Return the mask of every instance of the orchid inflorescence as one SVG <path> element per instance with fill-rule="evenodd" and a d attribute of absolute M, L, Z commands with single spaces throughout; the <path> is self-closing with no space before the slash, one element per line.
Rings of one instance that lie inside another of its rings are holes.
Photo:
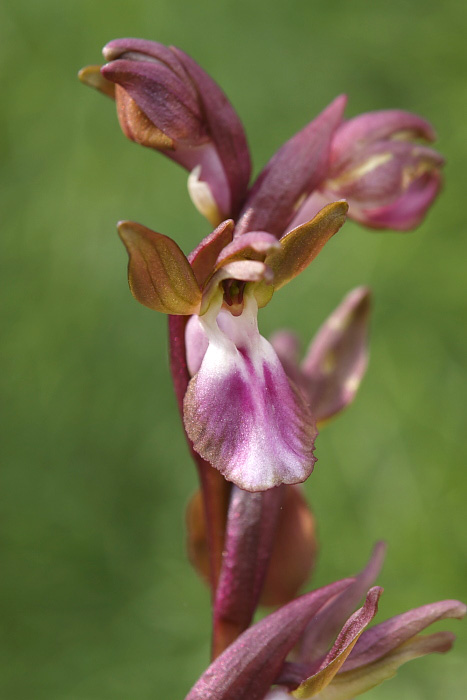
<path fill-rule="evenodd" d="M 291 697 L 344 700 L 355 697 L 392 676 L 401 663 L 427 653 L 448 651 L 454 641 L 451 633 L 418 634 L 438 619 L 463 617 L 467 608 L 455 599 L 426 605 L 366 629 L 376 614 L 382 588 L 372 585 L 382 565 L 384 545 L 379 542 L 363 572 L 296 598 L 313 567 L 316 551 L 315 522 L 300 486 L 313 472 L 316 430 L 352 402 L 366 369 L 370 292 L 364 286 L 351 291 L 321 327 L 301 363 L 299 342 L 295 334 L 282 330 L 267 340 L 258 331 L 257 315 L 279 289 L 305 270 L 348 217 L 370 228 L 406 231 L 418 226 L 439 191 L 443 158 L 427 144 L 436 137 L 430 124 L 418 116 L 399 110 L 372 112 L 345 121 L 346 96 L 341 96 L 278 150 L 250 186 L 251 160 L 242 124 L 220 87 L 187 55 L 178 49 L 139 39 L 119 39 L 104 46 L 105 66 L 89 66 L 79 73 L 82 81 L 114 99 L 121 128 L 129 139 L 163 153 L 189 171 L 188 190 L 194 204 L 215 228 L 187 258 L 174 240 L 132 221 L 119 222 L 118 231 L 129 255 L 129 284 L 134 297 L 148 308 L 168 314 L 171 371 L 188 443 L 199 473 L 200 484 L 187 509 L 188 553 L 194 568 L 210 584 L 213 610 L 213 661 L 187 696 L 187 700 L 284 700 Z M 279 608 L 250 627 L 259 603 Z M 353 611 L 364 596 L 363 608 Z"/>

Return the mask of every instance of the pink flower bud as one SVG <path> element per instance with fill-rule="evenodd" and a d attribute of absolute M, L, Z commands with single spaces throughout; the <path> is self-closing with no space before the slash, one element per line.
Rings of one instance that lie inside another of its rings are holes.
<path fill-rule="evenodd" d="M 435 140 L 435 134 L 429 123 L 417 116 L 403 111 L 389 110 L 364 114 L 345 122 L 337 129 L 332 142 L 329 173 L 320 186 L 320 193 L 329 201 L 344 197 L 349 203 L 349 217 L 372 228 L 390 228 L 398 230 L 411 230 L 419 224 L 439 191 L 441 183 L 440 170 L 444 162 L 442 156 L 432 149 L 417 142 L 419 138 L 429 142 Z"/>
<path fill-rule="evenodd" d="M 140 39 L 117 39 L 104 46 L 103 53 L 108 62 L 101 70 L 101 78 L 96 72 L 96 66 L 81 70 L 80 77 L 84 82 L 112 97 L 112 83 L 116 84 L 115 97 L 120 124 L 126 136 L 137 143 L 160 151 L 190 171 L 188 189 L 197 208 L 215 225 L 224 219 L 237 214 L 245 197 L 251 169 L 248 147 L 242 125 L 233 108 L 217 84 L 188 56 L 179 49 Z"/>

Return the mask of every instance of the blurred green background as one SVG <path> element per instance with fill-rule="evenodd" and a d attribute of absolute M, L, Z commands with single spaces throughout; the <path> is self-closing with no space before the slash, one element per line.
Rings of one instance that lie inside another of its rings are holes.
<path fill-rule="evenodd" d="M 281 326 L 296 329 L 305 343 L 349 289 L 364 282 L 375 290 L 370 369 L 354 406 L 324 430 L 318 441 L 319 462 L 306 488 L 318 518 L 322 550 L 313 585 L 354 573 L 365 561 L 376 538 L 389 542 L 388 560 L 379 581 L 385 588 L 378 619 L 448 596 L 466 599 L 466 284 L 465 165 L 467 161 L 465 15 L 459 0 L 370 1 L 184 0 L 41 0 L 4 0 L 0 6 L 0 43 L 2 99 L 0 141 L 3 301 L 2 418 L 0 618 L 0 699 L 11 700 L 181 699 L 208 662 L 209 610 L 207 592 L 189 569 L 184 552 L 184 506 L 197 481 L 185 444 L 167 371 L 166 319 L 136 304 L 126 288 L 126 255 L 114 232 L 117 219 L 134 219 L 175 238 L 187 253 L 209 229 L 187 199 L 185 172 L 162 157 L 125 140 L 119 129 L 111 101 L 79 84 L 75 76 L 81 65 L 100 62 L 100 48 L 113 37 L 139 36 L 181 46 L 215 77 L 227 93 L 247 126 L 256 172 L 282 143 L 342 91 L 349 94 L 348 116 L 368 110 L 397 107 L 420 113 L 435 124 L 447 162 L 445 191 L 421 228 L 411 235 L 369 233 L 348 222 L 309 270 L 275 298 L 259 319 L 265 336 Z M 376 700 L 465 699 L 467 626 L 454 623 L 444 625 L 460 634 L 453 653 L 412 662 L 393 680 L 368 694 Z"/>

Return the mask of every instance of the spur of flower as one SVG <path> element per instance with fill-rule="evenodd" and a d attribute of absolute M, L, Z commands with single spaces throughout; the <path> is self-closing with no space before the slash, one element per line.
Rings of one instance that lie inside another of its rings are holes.
<path fill-rule="evenodd" d="M 311 221 L 289 232 L 279 239 L 264 231 L 251 231 L 233 239 L 234 222 L 227 220 L 207 237 L 187 259 L 174 241 L 141 225 L 130 222 L 120 222 L 119 233 L 129 253 L 129 284 L 136 299 L 152 309 L 169 314 L 191 316 L 186 333 L 188 366 L 192 375 L 184 400 L 184 420 L 185 428 L 196 452 L 213 465 L 229 480 L 247 491 L 263 491 L 278 485 L 300 483 L 309 476 L 315 461 L 313 454 L 314 442 L 317 433 L 314 418 L 302 393 L 288 377 L 273 347 L 258 331 L 257 312 L 270 301 L 273 294 L 308 266 L 331 236 L 336 233 L 345 220 L 347 204 L 341 201 L 328 205 Z"/>

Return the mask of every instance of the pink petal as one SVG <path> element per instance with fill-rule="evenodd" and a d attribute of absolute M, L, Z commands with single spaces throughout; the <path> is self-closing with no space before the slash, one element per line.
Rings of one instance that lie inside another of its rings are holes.
<path fill-rule="evenodd" d="M 349 154 L 362 147 L 362 144 L 367 144 L 382 140 L 393 138 L 399 134 L 406 134 L 414 138 L 422 138 L 430 142 L 435 140 L 436 135 L 430 123 L 418 116 L 401 110 L 382 110 L 362 114 L 341 124 L 334 135 L 331 152 L 331 159 L 333 163 L 344 158 L 348 158 Z"/>
<path fill-rule="evenodd" d="M 202 507 L 204 512 L 206 536 L 208 544 L 211 587 L 214 595 L 223 555 L 223 544 L 225 524 L 230 490 L 230 485 L 217 470 L 212 469 L 211 465 L 200 457 L 193 449 L 188 439 L 190 451 L 197 468 L 202 492 Z M 170 366 L 175 392 L 180 413 L 183 417 L 183 401 L 190 378 L 186 362 L 185 335 L 185 329 L 187 318 L 182 316 L 169 316 L 169 340 Z"/>
<path fill-rule="evenodd" d="M 181 63 L 172 50 L 168 47 L 158 42 L 135 38 L 124 38 L 110 41 L 102 50 L 104 57 L 107 62 L 113 61 L 119 59 L 124 59 L 146 61 L 151 61 L 151 58 L 154 62 L 165 64 L 184 81 L 187 82 L 187 89 L 190 89 L 194 97 L 197 95 L 194 86 L 190 86 L 186 80 L 186 73 Z"/>
<path fill-rule="evenodd" d="M 363 634 L 343 668 L 343 671 L 348 671 L 373 662 L 387 654 L 404 643 L 435 622 L 447 618 L 461 619 L 466 614 L 467 608 L 464 604 L 456 600 L 446 600 L 424 606 L 414 609 L 385 621 L 375 626 Z"/>
<path fill-rule="evenodd" d="M 285 234 L 315 218 L 316 215 L 327 205 L 335 201 L 336 197 L 332 194 L 328 194 L 324 193 L 319 190 L 314 190 L 304 201 L 298 209 L 295 215 L 286 227 Z"/>
<path fill-rule="evenodd" d="M 430 172 L 439 170 L 444 164 L 444 158 L 433 149 L 405 141 L 381 141 L 366 147 L 355 154 L 354 158 L 348 158 L 341 168 L 333 169 L 322 187 L 329 194 L 334 194 L 334 198 L 341 197 L 356 205 L 366 209 L 385 206 L 397 199 L 413 181 Z"/>
<path fill-rule="evenodd" d="M 266 230 L 279 237 L 283 234 L 294 215 L 297 203 L 301 197 L 308 195 L 327 175 L 331 140 L 337 127 L 341 121 L 346 102 L 346 96 L 339 96 L 317 117 L 279 149 L 259 175 L 244 205 L 235 235 L 243 234 L 248 230 Z"/>
<path fill-rule="evenodd" d="M 159 43 L 135 39 L 121 39 L 110 42 L 104 49 L 104 55 L 109 62 L 101 71 L 107 80 L 118 83 L 142 112 L 143 116 L 159 130 L 158 138 L 149 139 L 138 132 L 142 130 L 129 128 L 123 109 L 120 116 L 124 133 L 138 142 L 163 150 L 166 155 L 191 171 L 196 170 L 196 175 L 190 180 L 190 191 L 198 208 L 211 220 L 237 216 L 246 195 L 251 168 L 248 146 L 241 122 L 222 90 L 187 54 L 174 47 L 168 48 Z M 165 148 L 160 131 L 166 140 Z"/>
<path fill-rule="evenodd" d="M 258 332 L 256 317 L 257 309 L 254 296 L 246 298 L 244 312 L 236 319 L 226 311 L 222 315 L 224 324 L 222 332 L 214 319 L 217 312 L 211 309 L 201 320 L 209 339 L 209 346 L 198 373 L 190 382 L 184 402 L 184 415 L 185 427 L 196 451 L 238 486 L 249 491 L 263 491 L 283 483 L 297 483 L 305 480 L 311 473 L 315 460 L 313 452 L 316 429 L 308 408 L 300 394 L 289 382 L 273 348 Z"/>
<path fill-rule="evenodd" d="M 302 663 L 315 662 L 327 652 L 332 642 L 347 619 L 370 586 L 374 583 L 382 567 L 386 549 L 385 542 L 378 542 L 375 547 L 368 563 L 348 588 L 328 604 L 315 618 L 310 626 L 306 629 L 301 641 L 299 658 Z"/>
<path fill-rule="evenodd" d="M 189 319 L 185 329 L 186 360 L 190 377 L 193 377 L 199 370 L 209 345 L 209 340 L 201 324 L 197 315 L 193 315 Z"/>
<path fill-rule="evenodd" d="M 152 61 L 137 61 L 129 59 L 117 59 L 105 65 L 101 70 L 102 74 L 106 79 L 116 83 L 125 89 L 126 93 L 134 100 L 150 121 L 165 133 L 168 137 L 177 141 L 187 140 L 191 145 L 199 145 L 208 142 L 209 138 L 198 103 L 192 91 L 181 78 L 165 64 Z"/>
<path fill-rule="evenodd" d="M 347 579 L 329 585 L 298 598 L 265 618 L 248 629 L 213 662 L 188 694 L 185 700 L 262 700 L 275 680 L 285 658 L 298 640 L 305 626 L 328 600 L 350 585 Z"/>
<path fill-rule="evenodd" d="M 273 249 L 279 247 L 279 243 L 275 237 L 268 233 L 263 231 L 253 231 L 236 238 L 220 252 L 217 261 L 217 267 L 229 260 L 233 260 L 239 258 L 246 258 L 258 260 L 264 260 L 265 256 Z"/>
<path fill-rule="evenodd" d="M 371 621 L 378 611 L 378 600 L 383 591 L 382 587 L 373 587 L 368 593 L 364 606 L 354 613 L 347 621 L 338 636 L 331 650 L 322 663 L 318 671 L 304 681 L 300 685 L 292 694 L 294 698 L 309 698 L 315 695 L 328 686 L 351 652 L 363 630 Z"/>
<path fill-rule="evenodd" d="M 404 193 L 394 202 L 386 206 L 373 209 L 361 209 L 357 206 L 351 206 L 349 210 L 349 217 L 369 227 L 379 229 L 392 229 L 400 231 L 407 231 L 413 229 L 421 223 L 426 214 L 428 209 L 436 197 L 441 187 L 442 181 L 441 175 L 437 171 L 432 171 L 415 180 Z"/>
<path fill-rule="evenodd" d="M 383 657 L 376 660 L 372 663 L 352 670 L 339 672 L 333 679 L 330 685 L 316 696 L 316 700 L 352 700 L 357 696 L 370 690 L 384 681 L 393 677 L 401 665 L 409 661 L 431 653 L 444 653 L 450 650 L 455 638 L 451 632 L 440 632 L 429 635 L 415 636 Z"/>
<path fill-rule="evenodd" d="M 200 286 L 203 287 L 208 278 L 212 273 L 217 259 L 222 250 L 231 242 L 233 234 L 233 220 L 226 220 L 219 225 L 215 230 L 201 241 L 201 242 L 188 257 L 190 263 L 196 278 Z"/>
<path fill-rule="evenodd" d="M 230 194 L 230 210 L 225 213 L 229 216 L 236 217 L 246 195 L 251 171 L 251 164 L 248 145 L 241 121 L 224 93 L 214 80 L 188 55 L 176 47 L 170 47 L 182 64 L 190 78 L 196 86 L 201 107 L 213 142 L 217 151 L 229 184 Z"/>
<path fill-rule="evenodd" d="M 298 383 L 307 396 L 317 421 L 323 421 L 329 419 L 352 402 L 366 370 L 368 359 L 368 326 L 370 307 L 370 293 L 367 288 L 361 287 L 350 292 L 318 331 L 302 364 L 302 381 Z"/>

